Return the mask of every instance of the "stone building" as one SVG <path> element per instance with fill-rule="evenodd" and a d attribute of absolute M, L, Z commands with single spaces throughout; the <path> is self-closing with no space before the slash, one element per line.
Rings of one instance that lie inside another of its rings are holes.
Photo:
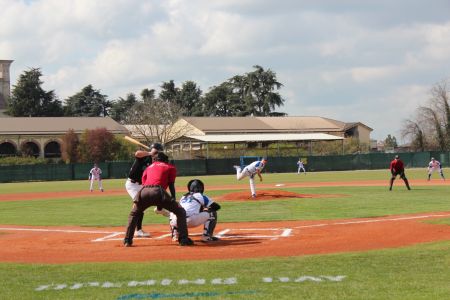
<path fill-rule="evenodd" d="M 109 117 L 5 117 L 0 119 L 0 156 L 14 156 L 24 151 L 29 152 L 28 154 L 36 157 L 49 158 L 57 158 L 61 157 L 62 138 L 71 128 L 76 134 L 81 134 L 86 130 L 93 130 L 99 128 L 105 128 L 110 132 L 116 135 L 128 135 L 129 131 L 124 127 Z"/>
<path fill-rule="evenodd" d="M 3 114 L 6 108 L 6 104 L 10 97 L 10 66 L 13 61 L 14 60 L 0 60 L 0 116 Z"/>

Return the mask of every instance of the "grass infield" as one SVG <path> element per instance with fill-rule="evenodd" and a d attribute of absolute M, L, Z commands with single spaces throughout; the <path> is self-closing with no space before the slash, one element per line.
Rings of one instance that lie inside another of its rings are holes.
<path fill-rule="evenodd" d="M 278 258 L 184 262 L 168 261 L 145 263 L 107 263 L 48 265 L 0 263 L 0 282 L 1 298 L 8 299 L 272 299 L 276 297 L 280 299 L 446 299 L 450 293 L 450 241 L 393 249 L 363 252 Z M 332 198 L 308 198 L 253 202 L 218 202 L 223 206 L 219 212 L 220 222 L 295 220 L 308 220 L 375 217 L 401 214 L 449 211 L 448 198 L 450 186 L 413 186 L 413 191 L 407 191 L 399 181 L 394 191 L 388 192 L 387 186 L 351 187 L 290 188 L 286 190 L 302 194 L 340 194 Z M 98 192 L 83 198 L 0 202 L 0 225 L 15 225 L 61 226 L 66 225 L 91 226 L 124 226 L 130 207 L 130 200 L 127 195 L 103 196 Z M 294 174 L 264 174 L 264 183 L 317 182 L 371 180 L 388 180 L 389 174 L 387 170 L 372 171 L 331 172 L 309 173 L 305 176 Z M 87 181 L 12 183 L 0 185 L 0 194 L 72 191 L 88 190 L 89 185 Z M 208 186 L 238 183 L 233 175 L 200 177 L 206 184 L 206 194 L 213 198 L 233 190 L 208 191 Z M 124 179 L 118 180 L 104 180 L 105 189 L 124 189 Z M 406 170 L 409 179 L 426 179 L 426 170 Z M 166 222 L 149 211 L 144 219 L 145 224 Z M 191 177 L 179 177 L 176 186 L 184 186 Z M 431 221 L 441 224 L 450 224 L 449 218 Z M 184 191 L 178 190 L 180 196 Z"/>

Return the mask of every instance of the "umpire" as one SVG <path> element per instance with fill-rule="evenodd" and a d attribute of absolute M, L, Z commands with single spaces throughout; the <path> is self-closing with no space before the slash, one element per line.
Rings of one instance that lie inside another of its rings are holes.
<path fill-rule="evenodd" d="M 124 247 L 132 247 L 134 234 L 138 220 L 141 218 L 144 212 L 148 207 L 153 206 L 166 209 L 177 216 L 177 225 L 179 234 L 178 241 L 181 246 L 186 246 L 193 245 L 193 241 L 188 237 L 188 233 L 186 221 L 186 212 L 176 201 L 175 183 L 176 173 L 176 167 L 168 163 L 168 156 L 161 151 L 153 158 L 154 162 L 144 171 L 142 178 L 142 188 L 134 199 L 134 203 L 129 215 L 127 228 L 124 241 Z M 170 195 L 165 191 L 169 186 Z"/>

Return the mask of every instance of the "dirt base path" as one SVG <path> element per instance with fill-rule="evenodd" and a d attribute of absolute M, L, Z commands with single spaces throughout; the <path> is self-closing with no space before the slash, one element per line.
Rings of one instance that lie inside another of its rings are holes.
<path fill-rule="evenodd" d="M 171 241 L 166 225 L 145 226 L 152 234 L 152 238 L 135 238 L 133 247 L 125 248 L 122 244 L 124 228 L 49 227 L 43 227 L 0 225 L 0 261 L 22 263 L 62 263 L 123 261 L 128 262 L 166 260 L 198 260 L 252 258 L 274 256 L 293 256 L 358 251 L 400 247 L 422 243 L 446 240 L 450 240 L 450 226 L 430 224 L 423 221 L 440 218 L 450 217 L 450 212 L 394 216 L 379 218 L 344 220 L 265 222 L 239 223 L 219 223 L 215 233 L 222 239 L 218 242 L 204 243 L 200 242 L 200 231 L 189 231 L 196 245 L 189 247 L 181 247 Z"/>

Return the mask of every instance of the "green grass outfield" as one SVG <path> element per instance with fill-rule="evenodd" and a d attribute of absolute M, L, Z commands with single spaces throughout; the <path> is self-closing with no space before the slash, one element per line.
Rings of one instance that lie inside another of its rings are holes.
<path fill-rule="evenodd" d="M 272 299 L 276 297 L 280 299 L 450 299 L 450 240 L 402 248 L 352 253 L 278 258 L 181 262 L 167 261 L 140 263 L 96 263 L 53 265 L 0 263 L 0 299 Z M 386 189 L 389 175 L 387 170 L 373 171 L 327 172 L 309 173 L 305 176 L 294 174 L 264 174 L 264 183 L 319 182 L 369 180 L 386 180 L 386 186 L 352 187 L 288 188 L 292 192 L 312 194 L 338 194 L 343 196 L 331 198 L 308 198 L 253 202 L 223 202 L 219 215 L 220 222 L 293 220 L 311 220 L 373 217 L 400 214 L 450 211 L 450 185 L 436 186 L 412 186 L 412 190 L 407 192 L 400 179 L 391 193 Z M 130 207 L 129 196 L 107 196 L 97 192 L 84 198 L 0 202 L 0 225 L 29 225 L 124 226 Z M 8 183 L 0 185 L 0 194 L 88 190 L 88 181 L 69 181 L 63 182 Z M 199 177 L 206 183 L 206 194 L 214 197 L 231 191 L 208 191 L 208 186 L 231 184 L 237 184 L 236 177 L 230 175 Z M 104 180 L 105 190 L 124 188 L 124 180 Z M 409 179 L 426 179 L 426 171 L 422 169 L 413 169 L 406 172 Z M 148 214 L 144 219 L 145 224 L 160 223 L 165 219 Z M 190 178 L 177 178 L 177 186 L 184 186 Z M 432 221 L 442 224 L 450 224 L 448 218 Z M 433 180 L 439 180 L 435 173 Z M 94 215 L 88 211 L 100 212 Z"/>

